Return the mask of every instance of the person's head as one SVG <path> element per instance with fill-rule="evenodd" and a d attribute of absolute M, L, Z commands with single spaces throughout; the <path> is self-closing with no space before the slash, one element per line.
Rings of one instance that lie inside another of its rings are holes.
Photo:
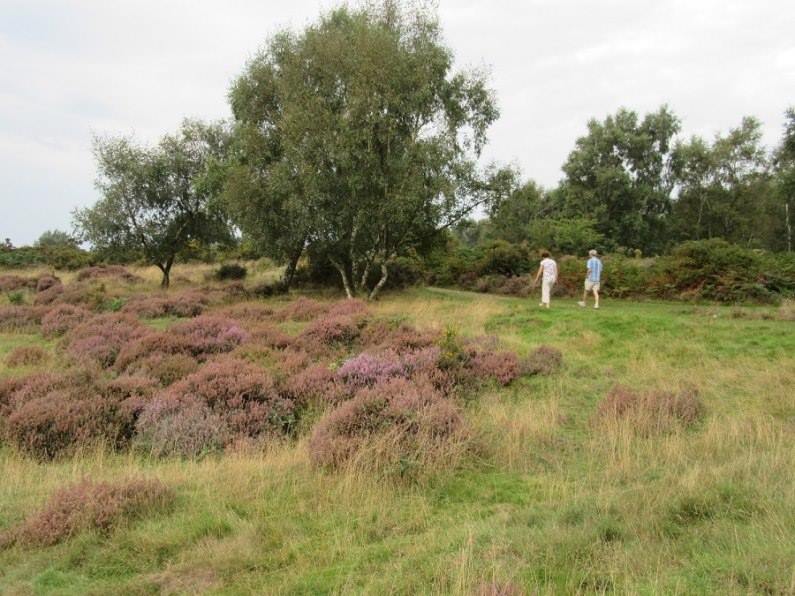
<path fill-rule="evenodd" d="M 542 250 L 541 253 L 540 252 L 542 258 L 549 258 L 550 256 L 550 252 L 546 250 Z"/>
<path fill-rule="evenodd" d="M 597 250 L 593 249 L 591 249 L 588 254 L 592 257 L 596 257 L 598 254 Z"/>

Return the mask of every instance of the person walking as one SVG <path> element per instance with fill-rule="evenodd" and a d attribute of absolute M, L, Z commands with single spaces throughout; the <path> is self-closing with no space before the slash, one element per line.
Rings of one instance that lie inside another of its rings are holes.
<path fill-rule="evenodd" d="M 542 251 L 541 254 L 542 259 L 533 285 L 537 285 L 539 278 L 543 276 L 542 281 L 542 289 L 541 302 L 538 306 L 550 308 L 550 301 L 552 288 L 557 280 L 558 270 L 556 262 L 552 259 L 548 251 Z"/>
<path fill-rule="evenodd" d="M 597 251 L 593 249 L 589 251 L 589 258 L 587 262 L 587 269 L 582 301 L 578 302 L 579 306 L 586 307 L 587 294 L 592 291 L 594 298 L 594 308 L 599 310 L 599 298 L 600 282 L 603 265 L 601 259 L 599 259 Z"/>

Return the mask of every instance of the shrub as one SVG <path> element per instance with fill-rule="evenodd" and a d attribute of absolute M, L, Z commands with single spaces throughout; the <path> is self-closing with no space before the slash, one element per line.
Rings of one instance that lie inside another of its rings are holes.
<path fill-rule="evenodd" d="M 216 313 L 220 316 L 230 317 L 239 321 L 254 322 L 263 322 L 273 317 L 274 313 L 274 309 L 270 306 L 259 304 L 254 304 L 244 303 L 226 307 Z"/>
<path fill-rule="evenodd" d="M 171 354 L 156 352 L 132 363 L 125 368 L 131 374 L 140 374 L 155 379 L 163 386 L 168 386 L 196 371 L 199 366 L 199 362 L 190 356 L 183 354 Z"/>
<path fill-rule="evenodd" d="M 0 278 L 0 292 L 9 292 L 24 289 L 35 289 L 36 285 L 36 280 L 15 275 L 2 275 Z"/>
<path fill-rule="evenodd" d="M 352 342 L 360 333 L 360 320 L 354 316 L 344 315 L 329 315 L 311 322 L 302 333 L 300 337 L 304 340 L 309 340 L 310 346 L 314 341 L 324 345 L 330 345 L 339 343 L 348 344 Z"/>
<path fill-rule="evenodd" d="M 201 292 L 186 292 L 181 294 L 164 296 L 157 296 L 147 295 L 134 297 L 122 307 L 122 312 L 129 313 L 142 318 L 155 318 L 171 316 L 178 317 L 195 317 L 201 314 L 207 306 L 208 300 Z"/>
<path fill-rule="evenodd" d="M 43 336 L 49 338 L 60 336 L 64 334 L 92 316 L 90 312 L 81 307 L 67 304 L 60 304 L 48 310 L 41 319 L 41 331 Z"/>
<path fill-rule="evenodd" d="M 156 455 L 170 455 L 197 456 L 223 447 L 235 438 L 269 436 L 283 433 L 292 426 L 294 419 L 294 404 L 278 394 L 273 379 L 259 367 L 238 359 L 226 358 L 209 362 L 197 371 L 172 386 L 160 397 L 147 404 L 137 423 L 138 436 L 137 445 Z"/>
<path fill-rule="evenodd" d="M 418 349 L 433 346 L 439 339 L 439 335 L 436 331 L 428 330 L 420 331 L 410 326 L 397 322 L 385 320 L 377 320 L 367 325 L 362 331 L 359 340 L 362 345 L 368 347 L 393 350 L 399 352 Z"/>
<path fill-rule="evenodd" d="M 283 320 L 304 321 L 310 320 L 326 312 L 328 306 L 317 301 L 302 296 L 295 300 L 290 302 L 287 306 L 277 313 L 278 318 Z"/>
<path fill-rule="evenodd" d="M 228 352 L 232 350 L 246 339 L 248 335 L 241 327 L 238 322 L 228 318 L 208 315 L 204 315 L 173 326 L 169 332 L 183 342 L 189 352 L 197 357 Z"/>
<path fill-rule="evenodd" d="M 688 389 L 677 392 L 661 391 L 653 391 L 645 393 L 639 393 L 622 386 L 616 386 L 602 399 L 597 408 L 597 419 L 603 422 L 611 423 L 626 420 L 639 432 L 668 431 L 676 427 L 690 427 L 699 421 L 704 415 L 704 407 L 696 390 Z"/>
<path fill-rule="evenodd" d="M 323 404 L 336 404 L 350 397 L 350 392 L 327 366 L 317 364 L 309 367 L 283 380 L 281 391 L 283 395 L 298 407 L 304 407 L 312 403 Z"/>
<path fill-rule="evenodd" d="M 144 336 L 147 331 L 135 318 L 127 315 L 113 313 L 109 314 L 98 315 L 81 323 L 68 332 L 65 338 L 65 345 L 67 353 L 75 360 L 81 362 L 92 362 L 106 368 L 113 365 L 121 349 Z"/>
<path fill-rule="evenodd" d="M 6 359 L 6 364 L 9 368 L 13 368 L 23 366 L 34 366 L 42 363 L 49 358 L 49 353 L 43 348 L 36 346 L 23 346 L 16 348 L 10 352 Z"/>
<path fill-rule="evenodd" d="M 214 277 L 218 280 L 222 281 L 231 280 L 241 280 L 245 278 L 247 274 L 247 270 L 244 266 L 234 263 L 228 263 L 220 266 L 214 273 Z"/>
<path fill-rule="evenodd" d="M 286 348 L 294 343 L 294 339 L 273 324 L 265 323 L 260 323 L 249 328 L 249 341 L 254 344 L 261 345 L 273 348 L 282 349 Z"/>
<path fill-rule="evenodd" d="M 526 359 L 523 366 L 523 373 L 529 375 L 549 375 L 559 370 L 562 365 L 562 353 L 556 348 L 542 345 L 535 349 Z"/>
<path fill-rule="evenodd" d="M 109 278 L 113 278 L 130 283 L 135 283 L 141 281 L 141 278 L 131 273 L 124 267 L 116 265 L 99 265 L 85 268 L 79 271 L 76 276 L 76 281 L 82 281 Z"/>
<path fill-rule="evenodd" d="M 21 305 L 25 303 L 25 296 L 23 292 L 17 291 L 9 292 L 7 295 L 8 302 L 12 305 Z"/>
<path fill-rule="evenodd" d="M 454 452 L 451 448 L 465 436 L 463 420 L 454 404 L 440 395 L 429 383 L 408 381 L 404 379 L 393 379 L 359 391 L 354 398 L 342 404 L 318 423 L 310 440 L 310 457 L 316 465 L 338 467 L 355 458 L 363 466 L 403 472 L 415 465 L 433 462 L 439 463 Z"/>
<path fill-rule="evenodd" d="M 467 367 L 474 377 L 478 379 L 491 378 L 503 385 L 508 385 L 521 375 L 519 360 L 515 353 L 502 351 L 487 351 L 477 350 L 467 362 Z"/>
<path fill-rule="evenodd" d="M 137 421 L 134 447 L 154 457 L 168 457 L 175 456 L 189 458 L 196 458 L 222 449 L 230 442 L 230 433 L 223 419 L 204 404 L 193 402 L 184 403 L 166 396 L 156 398 L 148 404 Z"/>
<path fill-rule="evenodd" d="M 45 275 L 37 279 L 36 288 L 36 292 L 39 293 L 47 290 L 53 287 L 58 285 L 62 285 L 61 280 L 57 277 L 49 275 Z"/>
<path fill-rule="evenodd" d="M 43 509 L 0 537 L 0 544 L 18 543 L 24 546 L 50 546 L 68 539 L 82 531 L 93 530 L 106 534 L 123 520 L 139 519 L 147 515 L 166 510 L 172 506 L 174 499 L 174 492 L 159 481 L 138 479 L 115 484 L 107 483 L 97 483 L 86 480 L 58 491 L 52 496 Z"/>
<path fill-rule="evenodd" d="M 389 350 L 376 353 L 364 352 L 347 360 L 337 371 L 337 375 L 351 387 L 358 388 L 375 385 L 396 377 L 410 378 L 416 375 L 431 373 L 438 365 L 441 350 L 435 346 L 425 348 L 401 353 Z"/>
<path fill-rule="evenodd" d="M 525 246 L 514 244 L 499 240 L 493 243 L 485 248 L 483 255 L 475 267 L 479 276 L 495 274 L 509 276 L 518 276 L 530 272 L 534 264 L 531 260 L 530 252 Z"/>
<path fill-rule="evenodd" d="M 6 306 L 0 308 L 0 331 L 15 331 L 34 330 L 41 323 L 43 312 L 40 307 L 30 306 Z"/>
<path fill-rule="evenodd" d="M 100 283 L 96 284 L 85 284 L 72 284 L 68 286 L 56 285 L 35 295 L 34 303 L 38 305 L 48 305 L 56 303 L 61 303 L 84 306 L 86 308 L 92 310 L 101 310 L 111 299 L 104 284 Z"/>

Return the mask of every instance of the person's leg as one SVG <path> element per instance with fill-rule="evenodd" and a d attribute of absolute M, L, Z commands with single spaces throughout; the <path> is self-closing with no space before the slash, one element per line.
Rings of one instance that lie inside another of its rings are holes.
<path fill-rule="evenodd" d="M 542 280 L 542 304 L 548 308 L 550 307 L 551 282 L 546 280 Z"/>
<path fill-rule="evenodd" d="M 599 290 L 600 288 L 598 284 L 593 287 L 593 291 L 595 302 L 594 308 L 599 308 Z"/>
<path fill-rule="evenodd" d="M 582 307 L 585 307 L 587 302 L 587 296 L 589 289 L 589 285 L 587 279 L 584 284 L 582 299 L 578 304 Z"/>

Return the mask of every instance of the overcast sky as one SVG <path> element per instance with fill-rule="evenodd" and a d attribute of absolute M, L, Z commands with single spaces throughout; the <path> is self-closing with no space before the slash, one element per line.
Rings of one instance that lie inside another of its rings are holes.
<path fill-rule="evenodd" d="M 683 121 L 683 133 L 710 136 L 738 124 L 743 115 L 755 115 L 763 121 L 766 143 L 773 146 L 780 138 L 784 110 L 795 103 L 795 8 L 793 0 L 441 0 L 439 11 L 448 44 L 454 49 L 458 67 L 489 67 L 502 115 L 492 129 L 486 159 L 517 163 L 525 175 L 551 187 L 561 178 L 561 165 L 591 116 L 601 118 L 623 106 L 645 113 L 666 102 Z M 92 134 L 132 133 L 146 142 L 175 129 L 184 116 L 212 119 L 229 117 L 226 95 L 230 82 L 271 33 L 286 26 L 300 28 L 335 3 L 315 0 L 0 0 L 0 238 L 10 237 L 16 245 L 33 242 L 44 229 L 71 229 L 70 211 L 97 200 L 90 143 Z"/>

